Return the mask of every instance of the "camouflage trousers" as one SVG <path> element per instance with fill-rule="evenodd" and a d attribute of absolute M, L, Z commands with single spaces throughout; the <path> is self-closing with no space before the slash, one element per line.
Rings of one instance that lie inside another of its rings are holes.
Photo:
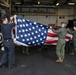
<path fill-rule="evenodd" d="M 64 59 L 65 55 L 65 39 L 59 38 L 57 43 L 56 50 L 56 55 L 59 57 L 57 58 L 61 58 Z"/>

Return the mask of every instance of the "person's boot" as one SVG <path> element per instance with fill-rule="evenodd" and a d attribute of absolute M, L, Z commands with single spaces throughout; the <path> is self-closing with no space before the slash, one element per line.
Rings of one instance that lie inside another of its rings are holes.
<path fill-rule="evenodd" d="M 65 61 L 63 60 L 65 59 L 61 59 L 61 62 Z"/>
<path fill-rule="evenodd" d="M 63 62 L 63 59 L 59 58 L 55 61 L 58 62 L 56 63 Z"/>
<path fill-rule="evenodd" d="M 0 68 L 5 68 L 7 66 L 5 64 L 1 64 L 0 62 Z"/>

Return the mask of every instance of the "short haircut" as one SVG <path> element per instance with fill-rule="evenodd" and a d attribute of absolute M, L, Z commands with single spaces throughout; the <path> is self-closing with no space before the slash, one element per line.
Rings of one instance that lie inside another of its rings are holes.
<path fill-rule="evenodd" d="M 65 22 L 61 22 L 61 24 L 67 24 Z"/>
<path fill-rule="evenodd" d="M 9 22 L 10 20 L 11 19 L 7 16 L 3 16 L 5 17 L 2 17 L 2 21 L 3 21 L 7 18 Z"/>

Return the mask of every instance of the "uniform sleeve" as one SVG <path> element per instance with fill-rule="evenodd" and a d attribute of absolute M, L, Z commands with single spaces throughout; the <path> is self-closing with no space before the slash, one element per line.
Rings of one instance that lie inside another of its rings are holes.
<path fill-rule="evenodd" d="M 57 30 L 52 29 L 53 32 L 55 33 L 59 33 L 63 30 L 60 28 L 61 29 Z"/>
<path fill-rule="evenodd" d="M 68 31 L 69 34 L 74 34 L 74 31 Z"/>
<path fill-rule="evenodd" d="M 15 23 L 12 23 L 11 25 L 12 29 L 15 25 Z"/>
<path fill-rule="evenodd" d="M 3 32 L 3 29 L 1 24 L 1 32 Z"/>

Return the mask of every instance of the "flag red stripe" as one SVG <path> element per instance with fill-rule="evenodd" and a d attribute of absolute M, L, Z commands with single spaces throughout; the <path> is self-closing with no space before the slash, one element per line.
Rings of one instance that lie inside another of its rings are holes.
<path fill-rule="evenodd" d="M 54 33 L 50 33 L 48 32 L 47 36 L 52 37 L 58 37 L 58 35 Z"/>
<path fill-rule="evenodd" d="M 48 40 L 47 39 L 45 43 L 48 44 L 57 43 L 58 40 L 52 40 L 54 41 Z"/>
<path fill-rule="evenodd" d="M 47 36 L 52 37 L 58 37 L 58 35 L 54 33 L 55 34 L 51 33 L 48 32 Z M 70 40 L 72 38 L 69 36 L 65 36 L 67 37 L 65 38 Z"/>
<path fill-rule="evenodd" d="M 70 40 L 72 38 L 70 36 L 66 36 L 66 39 Z"/>
<path fill-rule="evenodd" d="M 15 34 L 15 29 L 13 27 L 12 31 L 12 34 Z"/>

